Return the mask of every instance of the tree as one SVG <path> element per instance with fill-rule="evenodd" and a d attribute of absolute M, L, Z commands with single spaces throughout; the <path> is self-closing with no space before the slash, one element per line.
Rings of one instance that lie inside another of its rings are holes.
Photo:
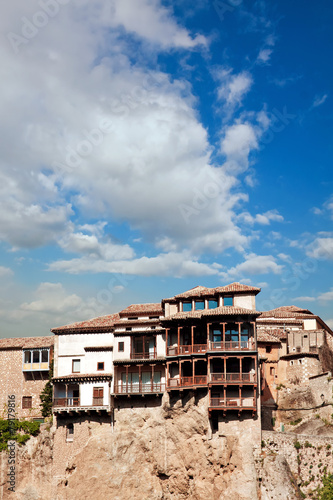
<path fill-rule="evenodd" d="M 44 388 L 41 394 L 40 393 L 40 398 L 42 402 L 40 406 L 42 407 L 42 413 L 43 417 L 47 417 L 52 415 L 52 400 L 53 392 L 52 388 L 53 384 L 52 385 L 53 369 L 53 359 L 51 363 L 50 362 L 49 376 Z"/>

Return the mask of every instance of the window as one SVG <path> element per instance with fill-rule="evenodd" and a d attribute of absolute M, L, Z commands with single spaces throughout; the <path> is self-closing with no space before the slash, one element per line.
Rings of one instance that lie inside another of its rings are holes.
<path fill-rule="evenodd" d="M 118 352 L 124 352 L 124 342 L 118 342 Z"/>
<path fill-rule="evenodd" d="M 48 361 L 48 354 L 49 354 L 47 350 L 42 350 L 42 363 L 47 363 Z"/>
<path fill-rule="evenodd" d="M 266 346 L 265 351 L 266 349 L 266 353 L 271 353 L 271 346 Z"/>
<path fill-rule="evenodd" d="M 138 317 L 128 317 L 128 320 L 138 320 Z"/>
<path fill-rule="evenodd" d="M 38 351 L 33 351 L 33 363 L 39 363 L 39 358 L 40 352 Z"/>
<path fill-rule="evenodd" d="M 292 359 L 290 362 L 291 367 L 294 363 L 294 361 Z"/>
<path fill-rule="evenodd" d="M 93 387 L 93 405 L 96 406 L 102 406 L 103 404 L 103 387 Z"/>
<path fill-rule="evenodd" d="M 22 409 L 28 409 L 32 408 L 32 396 L 23 396 L 22 399 Z"/>
<path fill-rule="evenodd" d="M 132 329 L 132 327 L 126 327 L 126 331 L 131 331 Z"/>
<path fill-rule="evenodd" d="M 78 359 L 73 359 L 72 362 L 72 373 L 80 373 L 80 360 Z"/>
<path fill-rule="evenodd" d="M 66 441 L 73 441 L 74 431 L 74 427 L 73 423 L 70 423 L 66 425 Z"/>
<path fill-rule="evenodd" d="M 192 302 L 183 302 L 183 311 L 185 312 L 192 311 Z"/>
<path fill-rule="evenodd" d="M 98 362 L 97 365 L 97 370 L 100 371 L 104 370 L 104 362 Z"/>
<path fill-rule="evenodd" d="M 208 302 L 208 308 L 210 309 L 214 309 L 218 307 L 218 301 L 214 299 L 210 299 Z"/>
<path fill-rule="evenodd" d="M 273 376 L 275 375 L 275 368 L 274 367 L 270 367 L 270 375 Z"/>
<path fill-rule="evenodd" d="M 29 363 L 30 365 L 32 358 L 32 352 L 30 351 L 25 351 L 24 354 L 24 363 Z"/>
<path fill-rule="evenodd" d="M 195 301 L 195 310 L 203 310 L 205 308 L 205 304 L 204 301 L 200 301 L 199 300 Z"/>
<path fill-rule="evenodd" d="M 233 297 L 231 296 L 226 296 L 225 298 L 224 296 L 223 302 L 224 306 L 233 306 Z"/>

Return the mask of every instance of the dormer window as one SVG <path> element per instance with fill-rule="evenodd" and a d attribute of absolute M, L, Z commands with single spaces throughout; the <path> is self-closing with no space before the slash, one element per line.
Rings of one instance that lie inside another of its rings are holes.
<path fill-rule="evenodd" d="M 186 312 L 192 311 L 192 302 L 183 302 L 183 311 Z"/>
<path fill-rule="evenodd" d="M 218 301 L 215 299 L 210 299 L 208 302 L 208 308 L 210 309 L 214 309 L 218 307 Z"/>
<path fill-rule="evenodd" d="M 204 301 L 198 300 L 196 300 L 195 303 L 195 310 L 203 310 L 205 308 L 205 304 Z"/>
<path fill-rule="evenodd" d="M 223 299 L 223 305 L 226 306 L 233 306 L 233 296 L 225 296 Z"/>

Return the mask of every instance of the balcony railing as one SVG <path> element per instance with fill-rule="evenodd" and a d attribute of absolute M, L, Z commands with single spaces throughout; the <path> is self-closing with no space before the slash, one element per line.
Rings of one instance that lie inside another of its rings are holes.
<path fill-rule="evenodd" d="M 130 359 L 136 360 L 137 359 L 156 359 L 157 357 L 157 353 L 155 352 L 147 352 L 141 353 L 131 352 L 130 357 Z"/>
<path fill-rule="evenodd" d="M 47 362 L 27 363 L 23 363 L 23 372 L 30 371 L 48 371 L 50 367 L 49 364 L 48 360 Z"/>
<path fill-rule="evenodd" d="M 235 383 L 240 382 L 250 382 L 255 383 L 256 381 L 255 373 L 211 373 L 210 376 L 210 382 L 214 383 L 235 382 Z"/>
<path fill-rule="evenodd" d="M 209 350 L 227 351 L 232 350 L 249 350 L 254 349 L 254 342 L 251 340 L 247 341 L 228 341 L 222 342 L 224 341 L 214 342 L 210 341 L 209 344 Z"/>
<path fill-rule="evenodd" d="M 252 409 L 256 407 L 255 397 L 238 398 L 236 397 L 232 398 L 228 397 L 230 398 L 211 398 L 209 403 L 209 407 L 212 408 L 250 408 Z"/>
<path fill-rule="evenodd" d="M 73 408 L 80 411 L 83 410 L 87 410 L 102 409 L 109 410 L 109 404 L 104 404 L 103 398 L 93 398 L 93 405 L 82 404 L 79 397 L 64 397 L 60 398 L 53 398 L 53 406 L 54 410 L 62 411 L 62 409 L 67 408 Z"/>
<path fill-rule="evenodd" d="M 188 345 L 172 346 L 168 346 L 167 349 L 167 354 L 168 356 L 179 355 L 197 353 L 205 353 L 207 350 L 207 344 L 196 344 L 192 345 Z"/>
<path fill-rule="evenodd" d="M 126 394 L 157 393 L 161 393 L 165 391 L 165 383 L 152 383 L 141 383 L 115 384 L 114 391 L 117 394 Z"/>
<path fill-rule="evenodd" d="M 195 386 L 206 385 L 207 383 L 207 376 L 205 375 L 197 375 L 195 376 L 185 377 L 171 379 L 168 380 L 168 388 L 178 388 L 182 387 Z"/>
<path fill-rule="evenodd" d="M 80 405 L 80 398 L 78 397 L 70 397 L 66 398 L 64 397 L 62 398 L 54 398 L 53 402 L 53 406 L 56 407 L 79 407 Z"/>

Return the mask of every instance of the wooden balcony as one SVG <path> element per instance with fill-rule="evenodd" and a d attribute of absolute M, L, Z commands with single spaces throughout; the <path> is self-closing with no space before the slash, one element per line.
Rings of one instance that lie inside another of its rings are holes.
<path fill-rule="evenodd" d="M 131 352 L 130 357 L 131 360 L 138 360 L 145 359 L 143 360 L 155 359 L 157 358 L 157 354 L 156 351 L 154 352 L 147 352 L 141 353 Z"/>
<path fill-rule="evenodd" d="M 171 379 L 168 380 L 168 389 L 175 389 L 192 387 L 197 386 L 203 386 L 207 385 L 207 375 L 197 375 L 195 376 L 185 377 Z"/>
<path fill-rule="evenodd" d="M 209 402 L 209 408 L 212 409 L 248 409 L 252 410 L 256 409 L 256 402 L 254 397 L 248 397 L 242 398 L 233 397 L 229 398 L 211 398 Z"/>
<path fill-rule="evenodd" d="M 191 345 L 169 346 L 167 348 L 167 355 L 170 356 L 185 355 L 190 354 L 205 353 L 207 350 L 207 344 L 195 344 Z"/>
<path fill-rule="evenodd" d="M 165 388 L 166 388 L 164 383 L 154 383 L 148 382 L 150 383 L 127 383 L 115 384 L 114 389 L 114 393 L 118 395 L 123 394 L 156 394 L 165 392 Z"/>
<path fill-rule="evenodd" d="M 242 382 L 249 383 L 256 383 L 256 378 L 255 373 L 211 373 L 209 382 L 212 383 L 220 384 L 229 383 L 238 383 Z"/>
<path fill-rule="evenodd" d="M 64 397 L 60 398 L 53 398 L 53 413 L 59 413 L 78 412 L 82 411 L 86 412 L 93 411 L 99 411 L 103 410 L 110 411 L 110 404 L 105 405 L 102 398 L 93 398 L 93 405 L 82 405 L 82 403 L 78 397 L 69 397 L 67 398 Z"/>
<path fill-rule="evenodd" d="M 209 350 L 212 351 L 230 351 L 249 350 L 253 350 L 255 349 L 255 345 L 253 340 L 248 340 L 250 341 L 229 341 L 221 342 L 223 341 L 215 342 L 210 341 L 209 344 Z"/>

